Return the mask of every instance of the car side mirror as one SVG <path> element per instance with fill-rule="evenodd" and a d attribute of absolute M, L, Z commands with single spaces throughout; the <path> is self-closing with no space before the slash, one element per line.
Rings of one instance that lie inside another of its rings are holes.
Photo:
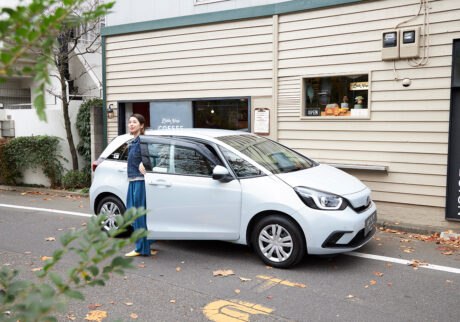
<path fill-rule="evenodd" d="M 222 182 L 229 182 L 233 180 L 233 178 L 231 174 L 229 173 L 228 169 L 222 166 L 218 165 L 216 165 L 213 170 L 212 178 L 215 180 L 218 180 Z"/>

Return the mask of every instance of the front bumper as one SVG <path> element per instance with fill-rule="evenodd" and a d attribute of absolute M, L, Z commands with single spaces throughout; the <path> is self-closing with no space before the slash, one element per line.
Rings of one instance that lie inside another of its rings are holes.
<path fill-rule="evenodd" d="M 304 230 L 306 241 L 308 254 L 331 254 L 351 251 L 359 248 L 366 244 L 374 235 L 377 230 L 373 226 L 366 235 L 365 233 L 366 227 L 366 219 L 376 213 L 376 206 L 372 201 L 371 204 L 365 211 L 358 213 L 349 207 L 341 211 L 326 211 L 316 210 L 306 207 L 298 211 L 299 218 L 303 221 L 301 225 Z"/>

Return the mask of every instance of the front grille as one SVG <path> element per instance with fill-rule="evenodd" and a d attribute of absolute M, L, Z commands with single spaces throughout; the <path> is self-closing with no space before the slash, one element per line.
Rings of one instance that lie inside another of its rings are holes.
<path fill-rule="evenodd" d="M 371 203 L 369 199 L 369 203 L 360 207 L 355 208 L 355 207 L 352 206 L 353 210 L 354 210 L 358 213 L 364 212 L 365 211 L 369 209 L 372 203 Z"/>

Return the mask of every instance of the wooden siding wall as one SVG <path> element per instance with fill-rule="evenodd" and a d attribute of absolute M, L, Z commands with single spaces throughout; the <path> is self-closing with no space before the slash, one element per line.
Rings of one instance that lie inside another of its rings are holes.
<path fill-rule="evenodd" d="M 406 60 L 397 61 L 396 66 L 400 78 L 412 78 L 412 85 L 406 89 L 394 78 L 393 63 L 381 61 L 381 35 L 384 30 L 390 29 L 419 11 L 419 0 L 382 0 L 353 5 L 279 16 L 278 120 L 279 124 L 278 138 L 280 142 L 292 147 L 321 162 L 370 165 L 387 165 L 389 170 L 387 174 L 359 171 L 352 172 L 372 189 L 374 200 L 440 207 L 445 206 L 451 69 L 452 55 L 452 39 L 460 37 L 460 0 L 431 1 L 430 27 L 431 41 L 429 64 L 421 68 L 410 67 Z M 371 120 L 300 120 L 300 76 L 315 76 L 319 74 L 343 73 L 370 72 L 371 88 Z M 424 20 L 422 16 L 402 27 L 421 25 Z"/>
<path fill-rule="evenodd" d="M 118 101 L 151 100 L 214 97 L 271 96 L 272 92 L 272 17 L 265 18 L 173 29 L 106 37 L 106 82 L 107 104 L 114 104 Z M 116 120 L 114 118 L 108 125 L 108 139 L 118 136 Z"/>

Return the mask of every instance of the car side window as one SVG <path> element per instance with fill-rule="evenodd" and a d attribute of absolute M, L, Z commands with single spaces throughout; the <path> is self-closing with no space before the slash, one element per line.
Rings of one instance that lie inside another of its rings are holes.
<path fill-rule="evenodd" d="M 245 178 L 250 177 L 259 176 L 263 174 L 261 170 L 251 164 L 234 153 L 225 148 L 220 147 L 222 152 L 235 173 L 238 178 Z"/>
<path fill-rule="evenodd" d="M 215 164 L 194 148 L 171 144 L 157 143 L 148 143 L 148 149 L 150 165 L 146 168 L 155 173 L 163 173 L 198 176 L 211 176 Z"/>
<path fill-rule="evenodd" d="M 129 146 L 130 141 L 128 141 L 117 148 L 114 152 L 109 155 L 107 159 L 121 161 L 127 161 L 128 158 Z"/>
<path fill-rule="evenodd" d="M 175 174 L 207 176 L 212 176 L 212 171 L 215 165 L 208 159 L 195 149 L 186 147 L 176 146 L 175 145 L 174 158 Z"/>

